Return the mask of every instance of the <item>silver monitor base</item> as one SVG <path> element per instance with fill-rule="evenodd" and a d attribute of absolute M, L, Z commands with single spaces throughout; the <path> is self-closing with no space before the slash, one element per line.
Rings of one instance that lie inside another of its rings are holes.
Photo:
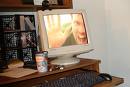
<path fill-rule="evenodd" d="M 75 64 L 80 62 L 80 59 L 77 58 L 72 56 L 73 55 L 65 55 L 61 56 L 51 61 L 51 64 L 58 65 L 68 65 Z"/>

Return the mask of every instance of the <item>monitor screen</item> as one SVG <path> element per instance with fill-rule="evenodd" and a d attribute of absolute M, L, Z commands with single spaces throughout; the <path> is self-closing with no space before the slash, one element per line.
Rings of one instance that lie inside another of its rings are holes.
<path fill-rule="evenodd" d="M 88 52 L 92 49 L 91 47 L 90 34 L 89 36 L 90 31 L 88 30 L 88 26 L 86 16 L 86 12 L 82 10 L 64 9 L 60 10 L 44 11 L 38 11 L 39 25 L 39 30 L 40 44 L 41 51 L 48 51 L 48 55 L 51 57 L 58 56 L 62 57 L 61 56 L 69 55 L 67 57 L 79 54 L 84 52 Z M 64 61 L 69 59 L 65 58 L 64 57 Z"/>
<path fill-rule="evenodd" d="M 49 46 L 49 48 L 56 48 L 64 46 L 77 45 L 88 44 L 87 34 L 86 32 L 86 28 L 84 22 L 83 17 L 81 13 L 72 13 L 74 14 L 69 13 L 67 14 L 59 14 L 55 15 L 51 14 L 51 15 L 44 16 L 45 25 L 47 33 L 48 42 Z"/>

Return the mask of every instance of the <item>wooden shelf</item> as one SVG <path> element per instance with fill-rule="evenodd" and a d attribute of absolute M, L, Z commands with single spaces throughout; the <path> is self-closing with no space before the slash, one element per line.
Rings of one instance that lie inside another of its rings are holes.
<path fill-rule="evenodd" d="M 39 5 L 28 4 L 24 4 L 23 5 L 22 0 L 2 0 L 0 4 L 0 11 L 18 11 L 16 10 L 24 11 L 28 10 L 26 11 L 35 11 L 43 8 L 41 7 L 43 6 Z M 72 0 L 64 0 L 64 1 L 63 5 L 51 5 L 50 7 L 53 9 L 68 9 L 73 7 L 72 4 Z"/>

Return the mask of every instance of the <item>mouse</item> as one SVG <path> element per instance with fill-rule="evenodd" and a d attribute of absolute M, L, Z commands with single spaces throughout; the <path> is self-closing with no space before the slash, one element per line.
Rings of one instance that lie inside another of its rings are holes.
<path fill-rule="evenodd" d="M 101 73 L 98 75 L 107 81 L 111 81 L 112 80 L 112 76 L 109 74 L 105 73 Z"/>

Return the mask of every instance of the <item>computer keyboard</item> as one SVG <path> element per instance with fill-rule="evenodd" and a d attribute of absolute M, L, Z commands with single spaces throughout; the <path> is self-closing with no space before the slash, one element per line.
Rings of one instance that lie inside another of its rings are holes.
<path fill-rule="evenodd" d="M 87 70 L 89 71 L 77 72 L 76 74 L 76 72 L 72 75 L 66 76 L 55 80 L 49 81 L 44 82 L 44 83 L 33 86 L 34 87 L 92 87 L 96 84 L 102 82 L 106 80 L 106 79 L 102 77 L 104 76 L 100 76 L 98 72 L 92 71 Z"/>

